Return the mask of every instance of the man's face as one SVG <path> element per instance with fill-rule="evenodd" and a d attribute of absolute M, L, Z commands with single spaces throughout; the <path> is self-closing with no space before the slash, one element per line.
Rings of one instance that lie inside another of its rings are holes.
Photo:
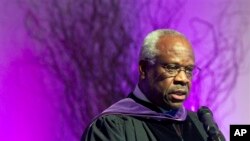
<path fill-rule="evenodd" d="M 194 66 L 194 55 L 189 43 L 184 39 L 180 37 L 161 37 L 159 41 L 156 46 L 160 53 L 157 56 L 154 64 L 148 65 L 145 71 L 145 79 L 144 81 L 146 85 L 146 92 L 144 92 L 149 100 L 158 106 L 174 109 L 178 108 L 182 106 L 184 101 L 186 100 L 190 90 L 191 84 L 191 78 L 186 75 L 185 71 L 181 70 L 174 76 L 170 76 L 167 71 L 165 66 L 170 64 L 177 65 L 185 67 Z"/>

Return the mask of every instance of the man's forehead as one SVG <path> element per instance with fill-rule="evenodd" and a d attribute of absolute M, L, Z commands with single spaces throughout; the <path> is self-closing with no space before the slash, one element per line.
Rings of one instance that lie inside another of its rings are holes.
<path fill-rule="evenodd" d="M 159 41 L 156 45 L 156 47 L 159 51 L 160 54 L 165 53 L 163 54 L 167 53 L 165 54 L 174 53 L 187 53 L 193 55 L 193 50 L 191 46 L 187 40 L 181 39 L 169 39 L 165 40 L 159 40 Z"/>
<path fill-rule="evenodd" d="M 159 49 L 164 49 L 178 45 L 179 46 L 183 45 L 189 49 L 191 49 L 192 51 L 192 49 L 191 45 L 187 39 L 181 36 L 173 36 L 167 35 L 169 36 L 164 36 L 160 37 L 160 38 L 157 43 L 156 46 Z"/>
<path fill-rule="evenodd" d="M 157 45 L 157 50 L 158 48 L 159 52 L 157 59 L 163 60 L 167 60 L 169 61 L 174 60 L 178 61 L 179 60 L 184 60 L 188 62 L 194 62 L 195 59 L 193 50 L 191 46 L 187 40 L 185 38 L 181 37 L 168 37 L 164 38 L 164 37 L 160 39 Z"/>

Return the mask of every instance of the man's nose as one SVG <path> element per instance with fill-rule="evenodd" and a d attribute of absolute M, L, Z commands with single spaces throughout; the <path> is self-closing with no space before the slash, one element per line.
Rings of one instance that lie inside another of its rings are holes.
<path fill-rule="evenodd" d="M 184 70 L 180 70 L 175 77 L 175 79 L 174 77 L 175 82 L 185 84 L 189 83 L 190 80 L 189 79 L 186 74 Z"/>

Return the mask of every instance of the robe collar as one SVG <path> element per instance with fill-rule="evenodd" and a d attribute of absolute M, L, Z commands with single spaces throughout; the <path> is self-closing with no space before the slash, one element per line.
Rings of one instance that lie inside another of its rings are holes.
<path fill-rule="evenodd" d="M 146 101 L 144 101 L 138 98 L 132 93 L 128 97 L 121 100 L 112 105 L 101 113 L 101 115 L 114 114 L 126 115 L 130 116 L 146 118 L 152 118 L 158 120 L 171 119 L 169 120 L 183 121 L 186 119 L 187 115 L 187 111 L 184 106 L 183 106 L 173 113 L 164 113 L 157 107 Z"/>

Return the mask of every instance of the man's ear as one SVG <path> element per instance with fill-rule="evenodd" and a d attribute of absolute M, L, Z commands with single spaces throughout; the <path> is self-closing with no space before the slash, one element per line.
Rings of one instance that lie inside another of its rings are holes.
<path fill-rule="evenodd" d="M 140 78 L 141 80 L 146 78 L 147 72 L 146 73 L 147 67 L 147 61 L 143 60 L 140 60 L 139 63 L 139 70 Z"/>

